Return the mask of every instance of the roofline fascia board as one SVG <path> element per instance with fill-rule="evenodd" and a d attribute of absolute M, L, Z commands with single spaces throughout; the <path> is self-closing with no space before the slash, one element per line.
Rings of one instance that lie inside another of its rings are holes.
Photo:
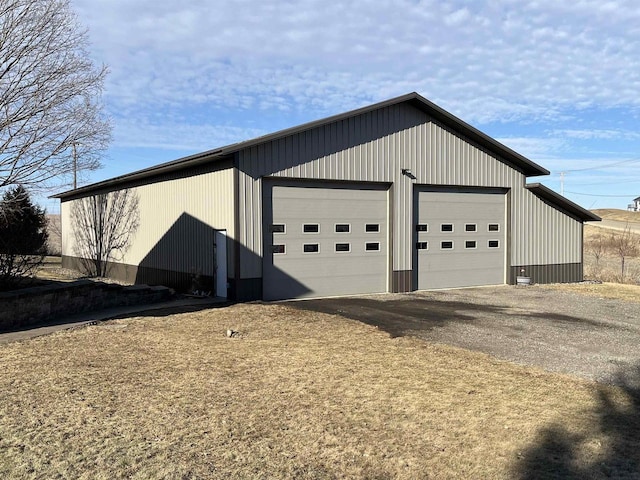
<path fill-rule="evenodd" d="M 587 210 L 561 195 L 540 183 L 534 183 L 530 184 L 526 184 L 525 188 L 532 191 L 535 194 L 551 202 L 561 208 L 579 217 L 583 221 L 601 221 L 600 217 Z"/>
<path fill-rule="evenodd" d="M 466 136 L 480 145 L 498 154 L 503 159 L 522 171 L 527 176 L 550 175 L 549 171 L 516 152 L 423 97 L 415 92 L 407 94 L 360 108 L 278 131 L 263 136 L 188 156 L 76 189 L 63 192 L 49 197 L 61 199 L 84 194 L 98 189 L 110 187 L 129 181 L 140 179 L 187 168 L 212 160 L 230 155 L 242 150 L 318 127 L 340 121 L 376 110 L 406 102 L 421 110 L 428 115 Z"/>
<path fill-rule="evenodd" d="M 226 155 L 217 155 L 219 149 L 212 151 L 198 154 L 154 166 L 92 184 L 72 190 L 67 191 L 48 197 L 62 199 L 87 193 L 97 190 L 114 186 L 127 182 L 139 180 L 198 166 L 208 162 L 226 158 Z"/>

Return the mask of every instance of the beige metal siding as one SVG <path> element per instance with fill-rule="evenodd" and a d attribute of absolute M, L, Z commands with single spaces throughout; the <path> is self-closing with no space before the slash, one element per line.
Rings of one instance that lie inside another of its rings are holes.
<path fill-rule="evenodd" d="M 566 214 L 551 206 L 528 190 L 522 188 L 513 190 L 512 219 L 512 265 L 534 265 L 582 263 L 582 222 Z"/>
<path fill-rule="evenodd" d="M 500 187 L 511 188 L 511 265 L 579 262 L 581 246 L 580 223 L 545 203 L 524 188 L 525 176 L 484 149 L 476 146 L 449 129 L 433 121 L 421 111 L 406 104 L 400 104 L 351 118 L 244 150 L 239 152 L 240 239 L 250 254 L 241 256 L 241 278 L 256 278 L 262 276 L 259 258 L 262 254 L 261 209 L 261 184 L 263 176 L 354 181 L 390 182 L 394 209 L 392 217 L 393 245 L 393 271 L 412 270 L 412 190 L 414 184 Z M 416 178 L 412 179 L 400 172 L 407 167 Z"/>
<path fill-rule="evenodd" d="M 193 249 L 189 251 L 185 246 L 193 243 L 194 238 L 199 237 L 201 242 L 209 242 L 213 229 L 226 230 L 229 238 L 234 238 L 233 171 L 232 167 L 221 170 L 183 178 L 176 178 L 130 188 L 139 196 L 140 227 L 134 237 L 130 248 L 118 263 L 182 272 L 205 271 L 213 270 L 213 252 Z M 75 256 L 73 231 L 71 217 L 72 204 L 78 199 L 62 202 L 63 255 Z"/>

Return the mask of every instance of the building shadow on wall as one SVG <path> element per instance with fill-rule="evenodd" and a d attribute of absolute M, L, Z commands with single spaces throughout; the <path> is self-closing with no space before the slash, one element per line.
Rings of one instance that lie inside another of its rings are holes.
<path fill-rule="evenodd" d="M 540 432 L 537 441 L 523 453 L 514 477 L 523 480 L 546 479 L 597 479 L 604 478 L 627 479 L 640 479 L 640 363 L 619 371 L 614 381 L 621 390 L 602 385 L 597 388 L 597 405 L 594 411 L 587 414 L 595 417 L 595 421 L 580 433 L 575 433 L 562 424 L 556 424 L 546 428 Z"/>
<path fill-rule="evenodd" d="M 159 284 L 169 286 L 181 292 L 191 291 L 195 285 L 201 290 L 214 290 L 215 263 L 214 258 L 216 229 L 186 213 L 182 214 L 146 255 L 140 263 L 136 273 L 135 284 Z"/>
<path fill-rule="evenodd" d="M 182 213 L 179 217 L 141 261 L 135 275 L 135 284 L 164 285 L 173 288 L 180 292 L 191 292 L 195 290 L 215 295 L 216 287 L 216 273 L 218 266 L 216 262 L 216 240 L 225 239 L 227 256 L 226 269 L 229 288 L 228 297 L 241 301 L 262 299 L 262 278 L 244 279 L 236 280 L 238 274 L 234 259 L 237 252 L 244 261 L 262 263 L 262 257 L 247 249 L 232 238 L 216 235 L 219 230 L 186 213 Z M 278 282 L 284 282 L 292 297 L 309 293 L 310 289 L 282 271 L 277 271 Z"/>

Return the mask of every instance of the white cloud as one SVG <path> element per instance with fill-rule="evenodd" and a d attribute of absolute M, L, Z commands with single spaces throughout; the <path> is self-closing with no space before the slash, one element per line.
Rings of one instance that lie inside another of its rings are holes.
<path fill-rule="evenodd" d="M 593 139 L 607 139 L 605 140 L 622 139 L 633 140 L 640 139 L 640 132 L 622 130 L 582 129 L 565 129 L 563 130 L 554 130 L 553 133 L 555 136 L 578 139 L 584 140 Z"/>
<path fill-rule="evenodd" d="M 560 152 L 566 149 L 566 143 L 559 139 L 555 138 L 518 137 L 506 137 L 504 138 L 497 138 L 497 140 L 510 148 L 535 161 L 546 160 L 556 158 Z"/>
<path fill-rule="evenodd" d="M 238 141 L 254 138 L 269 133 L 261 129 L 242 128 L 225 125 L 191 124 L 186 121 L 177 122 L 173 120 L 161 122 L 154 122 L 149 119 L 131 119 L 118 122 L 115 133 L 119 140 L 118 147 L 150 148 L 198 152 L 228 145 Z M 141 137 L 140 132 L 145 132 Z"/>
<path fill-rule="evenodd" d="M 234 112 L 278 111 L 317 118 L 415 90 L 473 124 L 528 122 L 554 123 L 580 114 L 586 108 L 621 108 L 636 112 L 640 107 L 640 11 L 633 0 L 610 2 L 583 0 L 577 2 L 498 0 L 471 3 L 462 0 L 377 2 L 369 0 L 327 2 L 318 0 L 264 2 L 253 0 L 228 2 L 148 0 L 74 0 L 83 22 L 89 26 L 95 57 L 111 66 L 106 100 L 117 121 L 193 107 Z M 117 142 L 125 143 L 123 129 L 118 128 Z M 566 129 L 565 135 L 581 139 L 578 128 L 572 134 Z"/>

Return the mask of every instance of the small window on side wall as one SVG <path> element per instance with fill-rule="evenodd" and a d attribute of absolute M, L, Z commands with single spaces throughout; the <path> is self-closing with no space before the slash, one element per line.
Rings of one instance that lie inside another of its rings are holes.
<path fill-rule="evenodd" d="M 319 233 L 319 224 L 304 224 L 303 227 L 303 233 Z"/>

